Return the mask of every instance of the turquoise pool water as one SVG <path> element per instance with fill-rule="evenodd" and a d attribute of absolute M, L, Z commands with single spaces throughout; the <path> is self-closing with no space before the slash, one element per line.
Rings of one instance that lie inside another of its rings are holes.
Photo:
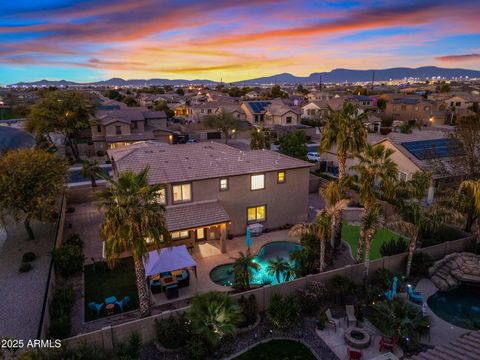
<path fill-rule="evenodd" d="M 260 265 L 259 271 L 253 270 L 252 273 L 251 284 L 276 284 L 278 283 L 275 275 L 268 274 L 267 269 L 269 260 L 278 257 L 285 259 L 293 265 L 293 263 L 289 261 L 289 254 L 293 251 L 303 248 L 300 244 L 286 241 L 280 241 L 278 242 L 272 242 L 261 247 L 254 260 Z M 210 276 L 213 282 L 225 286 L 232 286 L 234 283 L 234 278 L 233 263 L 221 265 L 215 268 L 210 272 Z M 284 279 L 281 275 L 280 282 L 284 282 Z M 295 279 L 294 275 L 289 279 Z"/>
<path fill-rule="evenodd" d="M 449 291 L 443 292 L 439 291 L 429 297 L 427 301 L 429 306 L 435 314 L 444 320 L 456 326 L 468 329 L 476 329 L 480 328 L 480 287 L 462 285 Z"/>

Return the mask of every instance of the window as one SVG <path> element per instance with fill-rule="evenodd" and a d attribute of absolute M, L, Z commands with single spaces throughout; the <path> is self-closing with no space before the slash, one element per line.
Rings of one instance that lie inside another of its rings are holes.
<path fill-rule="evenodd" d="M 186 239 L 190 237 L 189 231 L 178 231 L 174 232 L 171 232 L 171 236 L 172 240 L 175 240 Z"/>
<path fill-rule="evenodd" d="M 265 204 L 260 206 L 252 207 L 247 208 L 247 221 L 250 222 L 264 222 L 266 219 L 266 208 Z"/>
<path fill-rule="evenodd" d="M 212 110 L 211 109 L 207 109 L 207 113 L 210 114 L 212 113 Z"/>
<path fill-rule="evenodd" d="M 292 118 L 293 117 L 290 116 L 286 117 L 286 123 L 292 123 Z"/>
<path fill-rule="evenodd" d="M 97 125 L 97 131 L 99 134 L 102 130 L 100 125 Z"/>
<path fill-rule="evenodd" d="M 457 102 L 456 101 L 455 106 L 460 107 L 461 106 L 461 102 Z"/>
<path fill-rule="evenodd" d="M 134 121 L 133 124 L 133 129 L 138 129 L 138 122 Z"/>
<path fill-rule="evenodd" d="M 122 134 L 121 127 L 122 126 L 115 126 L 116 135 L 120 135 Z"/>
<path fill-rule="evenodd" d="M 251 190 L 257 190 L 264 189 L 265 187 L 264 174 L 261 174 L 257 175 L 252 175 L 251 178 Z"/>
<path fill-rule="evenodd" d="M 221 178 L 220 181 L 220 191 L 225 191 L 229 189 L 228 178 Z"/>
<path fill-rule="evenodd" d="M 281 171 L 277 172 L 277 182 L 280 183 L 284 183 L 286 180 L 286 176 L 285 171 Z"/>
<path fill-rule="evenodd" d="M 191 201 L 191 184 L 183 184 L 179 185 L 174 185 L 173 188 L 173 201 L 176 202 L 186 202 Z"/>
<path fill-rule="evenodd" d="M 399 172 L 399 180 L 403 181 L 407 181 L 408 179 L 408 174 L 404 172 L 400 171 Z"/>
<path fill-rule="evenodd" d="M 161 188 L 161 189 L 157 191 L 157 193 L 156 200 L 158 204 L 165 205 L 167 203 L 166 198 L 166 190 L 165 188 Z"/>
<path fill-rule="evenodd" d="M 196 230 L 196 234 L 197 240 L 201 240 L 205 239 L 205 230 L 204 228 L 200 228 Z"/>

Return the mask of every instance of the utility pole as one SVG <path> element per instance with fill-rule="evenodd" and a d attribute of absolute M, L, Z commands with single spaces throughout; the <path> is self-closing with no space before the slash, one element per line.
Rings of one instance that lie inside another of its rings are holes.
<path fill-rule="evenodd" d="M 373 91 L 374 83 L 375 75 L 375 71 L 373 71 L 372 78 L 371 88 Z"/>
<path fill-rule="evenodd" d="M 319 78 L 319 90 L 323 89 L 322 88 L 322 76 L 320 73 Z"/>

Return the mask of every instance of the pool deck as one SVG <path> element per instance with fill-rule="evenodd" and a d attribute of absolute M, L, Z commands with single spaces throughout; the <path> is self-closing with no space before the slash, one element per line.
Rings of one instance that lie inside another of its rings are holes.
<path fill-rule="evenodd" d="M 461 328 L 453 325 L 442 319 L 435 314 L 426 303 L 427 309 L 427 313 L 431 318 L 432 325 L 431 323 L 430 338 L 423 338 L 422 341 L 431 345 L 437 346 L 446 344 L 471 331 L 471 330 Z M 425 301 L 432 295 L 438 291 L 438 289 L 430 279 L 421 279 L 414 290 L 420 292 Z"/>

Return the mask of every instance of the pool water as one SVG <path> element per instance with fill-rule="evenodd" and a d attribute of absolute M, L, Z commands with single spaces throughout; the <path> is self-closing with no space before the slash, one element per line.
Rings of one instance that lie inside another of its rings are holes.
<path fill-rule="evenodd" d="M 429 306 L 435 314 L 444 320 L 456 326 L 468 329 L 480 329 L 480 287 L 462 285 L 454 289 L 445 292 L 439 291 L 429 297 L 427 301 Z"/>
<path fill-rule="evenodd" d="M 267 270 L 269 260 L 278 257 L 280 257 L 290 262 L 291 265 L 296 265 L 290 260 L 289 256 L 292 251 L 303 249 L 301 244 L 285 241 L 280 241 L 267 244 L 261 247 L 258 253 L 255 257 L 255 261 L 260 265 L 259 270 L 252 270 L 251 285 L 274 284 L 278 283 L 275 274 L 270 275 Z M 227 286 L 234 286 L 234 278 L 233 263 L 218 266 L 211 271 L 210 274 L 212 281 L 220 285 Z M 280 283 L 285 281 L 284 277 L 280 275 Z M 294 279 L 296 275 L 291 275 L 290 280 Z"/>

